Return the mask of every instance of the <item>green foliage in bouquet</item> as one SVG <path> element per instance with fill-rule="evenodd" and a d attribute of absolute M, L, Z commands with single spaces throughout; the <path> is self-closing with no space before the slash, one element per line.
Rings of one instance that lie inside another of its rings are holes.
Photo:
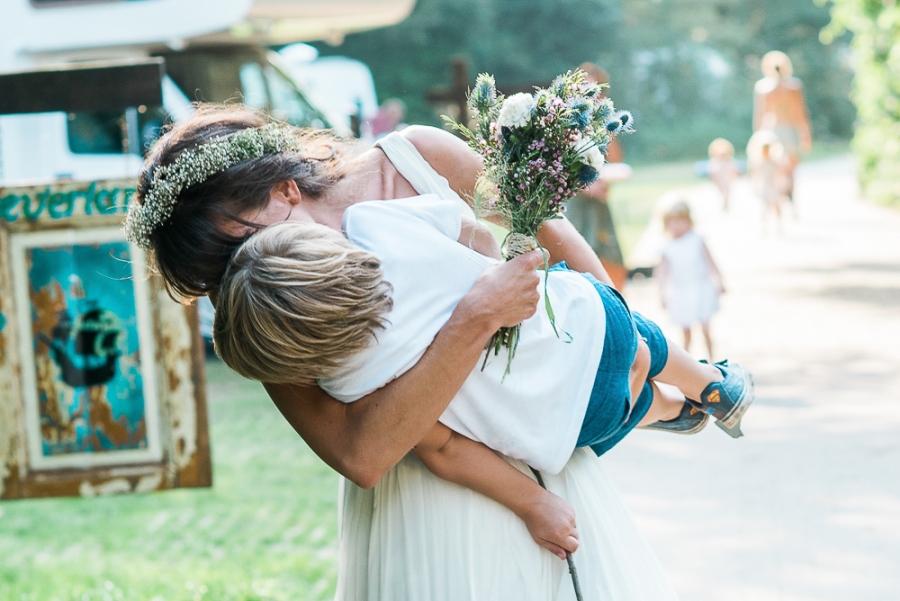
<path fill-rule="evenodd" d="M 627 111 L 617 111 L 610 100 L 603 97 L 603 85 L 588 82 L 584 71 L 576 70 L 557 77 L 547 89 L 538 89 L 532 94 L 519 93 L 506 98 L 497 92 L 493 76 L 480 74 L 468 97 L 474 129 L 449 119 L 455 129 L 465 137 L 470 147 L 482 156 L 485 168 L 475 187 L 475 206 L 480 216 L 495 216 L 511 231 L 502 245 L 507 260 L 540 247 L 535 234 L 543 222 L 560 217 L 566 200 L 598 179 L 605 160 L 604 154 L 612 138 L 619 134 L 633 132 L 633 116 Z M 504 347 L 509 349 L 507 374 L 517 346 L 521 326 L 499 330 L 486 347 L 496 355 Z M 555 319 L 546 293 L 546 308 L 555 330 Z"/>

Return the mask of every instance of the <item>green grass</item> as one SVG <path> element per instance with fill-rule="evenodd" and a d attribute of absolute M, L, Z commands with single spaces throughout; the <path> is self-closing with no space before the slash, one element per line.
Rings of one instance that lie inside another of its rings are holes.
<path fill-rule="evenodd" d="M 332 599 L 336 576 L 337 476 L 305 446 L 277 411 L 260 386 L 237 377 L 219 362 L 210 362 L 208 370 L 214 485 L 211 489 L 189 489 L 141 495 L 85 499 L 56 499 L 13 501 L 0 504 L 0 599 L 7 601 L 151 601 L 244 601 Z"/>

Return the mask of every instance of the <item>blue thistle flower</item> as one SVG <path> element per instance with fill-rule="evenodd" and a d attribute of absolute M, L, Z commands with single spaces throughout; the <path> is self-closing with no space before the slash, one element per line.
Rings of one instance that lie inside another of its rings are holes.
<path fill-rule="evenodd" d="M 633 124 L 634 120 L 633 116 L 630 112 L 625 110 L 621 110 L 616 113 L 616 117 L 617 117 L 621 124 L 621 133 L 631 133 L 634 131 Z"/>
<path fill-rule="evenodd" d="M 599 172 L 595 168 L 589 165 L 583 165 L 577 173 L 576 177 L 581 187 L 585 187 L 591 184 L 599 178 Z"/>
<path fill-rule="evenodd" d="M 477 77 L 475 85 L 469 95 L 468 102 L 469 106 L 476 112 L 483 113 L 493 108 L 497 101 L 497 92 L 494 77 L 486 73 L 482 73 Z"/>
<path fill-rule="evenodd" d="M 565 96 L 566 89 L 569 83 L 569 73 L 557 76 L 552 82 L 550 88 L 549 88 L 552 94 L 562 97 Z"/>
<path fill-rule="evenodd" d="M 604 123 L 613 117 L 613 112 L 611 103 L 605 99 L 598 102 L 594 109 L 594 118 L 596 122 Z"/>
<path fill-rule="evenodd" d="M 618 118 L 614 118 L 605 124 L 605 129 L 611 134 L 618 134 L 622 130 L 623 126 L 622 122 Z"/>
<path fill-rule="evenodd" d="M 588 84 L 581 90 L 585 97 L 590 98 L 598 98 L 601 96 L 602 90 L 601 86 L 594 84 Z"/>
<path fill-rule="evenodd" d="M 592 107 L 588 100 L 584 98 L 576 98 L 570 105 L 572 112 L 571 117 L 571 126 L 576 129 L 583 130 L 589 125 L 591 116 Z"/>

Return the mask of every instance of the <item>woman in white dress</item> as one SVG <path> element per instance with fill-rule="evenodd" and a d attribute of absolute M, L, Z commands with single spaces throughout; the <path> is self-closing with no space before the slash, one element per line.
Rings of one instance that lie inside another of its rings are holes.
<path fill-rule="evenodd" d="M 535 311 L 540 253 L 532 253 L 487 271 L 463 300 L 417 365 L 385 387 L 348 406 L 332 399 L 316 386 L 265 385 L 268 392 L 291 425 L 323 460 L 348 479 L 341 481 L 338 599 L 349 601 L 459 600 L 514 599 L 545 601 L 575 598 L 565 563 L 533 542 L 524 524 L 513 513 L 489 499 L 435 477 L 408 451 L 432 426 L 481 357 L 485 342 L 499 326 L 514 325 Z M 344 208 L 358 201 L 410 197 L 427 192 L 460 202 L 472 192 L 481 160 L 451 134 L 432 128 L 413 127 L 384 138 L 373 148 L 347 159 L 340 143 L 323 135 L 308 135 L 301 158 L 275 150 L 221 171 L 207 167 L 210 157 L 198 156 L 195 183 L 177 192 L 177 200 L 140 230 L 137 241 L 148 249 L 171 291 L 182 296 L 213 293 L 233 250 L 259 227 L 287 219 L 314 221 L 339 229 Z M 657 601 L 675 598 L 655 558 L 592 452 L 580 449 L 560 474 L 546 477 L 547 488 L 569 501 L 577 513 L 581 547 L 574 555 L 586 598 Z M 202 151 L 203 142 L 243 129 L 263 126 L 265 121 L 249 111 L 207 109 L 167 133 L 152 150 L 139 183 L 137 213 L 152 195 L 153 174 L 185 151 Z M 566 220 L 547 222 L 537 236 L 556 261 L 566 260 L 572 268 L 610 281 L 593 252 Z M 528 466 L 510 461 L 527 474 Z"/>

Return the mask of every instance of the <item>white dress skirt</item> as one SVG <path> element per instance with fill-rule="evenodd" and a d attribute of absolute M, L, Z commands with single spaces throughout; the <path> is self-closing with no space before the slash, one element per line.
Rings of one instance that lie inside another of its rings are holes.
<path fill-rule="evenodd" d="M 342 479 L 340 504 L 338 601 L 574 601 L 575 593 L 566 562 L 535 544 L 522 521 L 509 510 L 486 497 L 433 476 L 412 453 L 389 472 L 374 489 L 364 490 Z M 574 556 L 585 601 L 665 601 L 677 599 L 655 556 L 642 535 L 616 487 L 608 480 L 599 460 L 588 448 L 577 449 L 566 467 L 558 476 L 543 475 L 548 489 L 566 499 L 575 509 L 581 546 Z M 519 461 L 508 461 L 530 475 L 528 468 Z"/>

